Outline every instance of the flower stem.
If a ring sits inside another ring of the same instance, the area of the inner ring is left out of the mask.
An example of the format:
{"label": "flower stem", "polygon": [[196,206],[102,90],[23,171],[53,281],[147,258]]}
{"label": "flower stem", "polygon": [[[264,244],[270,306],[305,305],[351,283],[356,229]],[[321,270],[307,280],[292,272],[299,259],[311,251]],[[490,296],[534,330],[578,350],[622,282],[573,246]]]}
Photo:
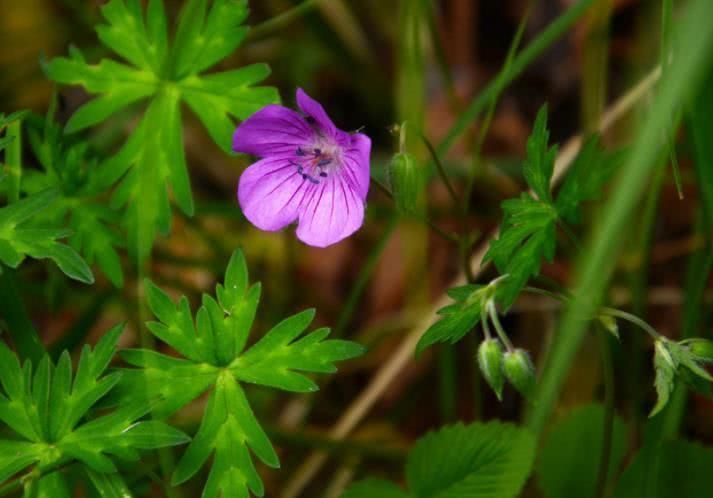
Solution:
{"label": "flower stem", "polygon": [[449,179],[444,167],[433,145],[424,134],[421,134],[422,140],[426,146],[436,166],[438,173],[447,189],[455,207],[459,206],[460,202],[457,194]]}
{"label": "flower stem", "polygon": [[604,307],[600,309],[601,313],[606,315],[622,319],[631,323],[637,326],[646,332],[655,340],[661,339],[662,337],[653,327],[643,320],[635,315],[614,308]]}
{"label": "flower stem", "polygon": [[514,348],[512,344],[504,330],[499,320],[496,308],[493,299],[487,302],[487,306],[488,313],[493,324],[499,337],[505,346],[508,352],[514,351]]}
{"label": "flower stem", "polygon": [[[456,235],[447,232],[436,225],[432,221],[427,218],[419,216],[414,213],[409,213],[413,216],[420,221],[426,224],[430,228],[438,235],[444,239],[450,242],[455,243],[459,243],[459,239]],[[393,194],[383,185],[379,182],[372,179],[372,184],[374,184],[381,192],[392,200],[393,200]]]}

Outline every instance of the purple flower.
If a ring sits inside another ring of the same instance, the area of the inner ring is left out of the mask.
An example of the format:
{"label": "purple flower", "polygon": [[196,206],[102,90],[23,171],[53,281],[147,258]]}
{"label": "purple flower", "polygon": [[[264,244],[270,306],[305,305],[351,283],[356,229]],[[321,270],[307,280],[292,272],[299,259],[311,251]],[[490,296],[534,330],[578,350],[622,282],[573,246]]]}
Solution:
{"label": "purple flower", "polygon": [[270,105],[253,114],[236,129],[233,138],[233,150],[262,158],[245,170],[240,178],[238,189],[238,200],[247,219],[258,228],[268,231],[277,231],[297,221],[297,237],[310,246],[325,247],[335,243],[354,233],[362,224],[370,177],[369,161],[371,142],[365,134],[344,132],[335,126],[319,103],[308,96],[301,88],[295,94],[300,113],[278,105]]}

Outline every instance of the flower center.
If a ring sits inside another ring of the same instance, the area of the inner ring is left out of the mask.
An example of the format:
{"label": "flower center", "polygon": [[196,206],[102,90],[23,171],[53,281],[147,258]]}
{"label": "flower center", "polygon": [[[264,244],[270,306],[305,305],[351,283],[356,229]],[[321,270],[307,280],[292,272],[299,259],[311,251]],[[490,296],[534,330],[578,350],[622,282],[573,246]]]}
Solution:
{"label": "flower center", "polygon": [[306,180],[314,184],[318,184],[334,172],[339,163],[339,150],[336,146],[326,143],[318,143],[311,147],[298,147],[295,151],[295,159],[291,160],[291,164],[296,167],[298,173]]}

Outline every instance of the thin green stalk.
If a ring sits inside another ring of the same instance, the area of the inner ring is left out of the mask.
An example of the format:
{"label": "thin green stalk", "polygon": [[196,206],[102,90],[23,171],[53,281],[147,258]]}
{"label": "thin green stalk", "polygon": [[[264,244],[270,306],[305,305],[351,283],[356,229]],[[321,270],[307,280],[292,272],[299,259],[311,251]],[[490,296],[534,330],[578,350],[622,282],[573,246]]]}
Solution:
{"label": "thin green stalk", "polygon": [[4,319],[7,325],[9,334],[21,359],[29,359],[35,364],[44,356],[45,351],[39,336],[30,319],[21,298],[15,277],[14,270],[6,267],[0,267],[0,314]]}
{"label": "thin green stalk", "polygon": [[[483,145],[488,134],[498,100],[507,83],[504,83],[495,89],[494,93],[488,105],[486,116],[481,125],[473,152],[473,164],[467,175],[462,208],[463,213],[467,212],[469,207],[469,203],[474,187],[481,155]],[[516,53],[520,45],[521,40],[528,22],[532,8],[537,0],[530,0],[527,5],[525,12],[510,43],[504,64],[500,72],[504,73],[510,70]]]}
{"label": "thin green stalk", "polygon": [[246,41],[253,41],[262,38],[271,33],[283,28],[301,16],[305,14],[317,6],[322,0],[305,0],[300,4],[252,28],[248,33],[246,37]]}
{"label": "thin green stalk", "polygon": [[[697,335],[697,328],[700,324],[705,322],[703,299],[709,277],[713,269],[713,252],[709,246],[705,246],[703,249],[691,255],[688,262],[684,287],[684,300],[682,313],[681,334],[682,339],[689,338]],[[662,415],[661,431],[664,438],[673,438],[678,433],[683,419],[689,389],[680,381]],[[700,233],[704,226],[702,215],[696,225],[696,232]]]}
{"label": "thin green stalk", "polygon": [[616,259],[622,244],[621,235],[640,197],[660,149],[660,134],[670,123],[670,116],[696,88],[713,47],[713,30],[708,29],[710,0],[692,0],[678,26],[676,39],[677,49],[675,53],[683,55],[672,60],[671,69],[663,79],[646,120],[623,167],[610,197],[603,210],[601,219],[588,242],[577,272],[575,297],[564,316],[561,325],[561,333],[555,337],[552,351],[538,387],[537,402],[528,415],[528,425],[537,435],[541,433],[550,415],[570,366],[585,334],[586,324],[582,317],[590,316],[598,307],[607,284],[616,264]]}
{"label": "thin green stalk", "polygon": [[450,181],[443,165],[433,145],[426,136],[422,134],[422,139],[428,150],[440,176],[448,191],[454,206],[458,206],[460,203],[458,196],[453,186]]}
{"label": "thin green stalk", "polygon": [[586,12],[595,0],[581,0],[556,19],[525,48],[515,57],[508,69],[500,72],[471,102],[468,107],[458,118],[436,149],[440,157],[448,152],[458,138],[497,95],[500,89],[505,87],[514,80],[538,57],[569,30]]}
{"label": "thin green stalk", "polygon": [[334,337],[341,337],[346,327],[349,323],[358,303],[358,302],[364,291],[388,242],[393,234],[398,224],[399,218],[398,214],[393,213],[384,231],[376,243],[371,250],[365,262],[361,265],[359,274],[356,281],[352,287],[339,316],[333,334]]}
{"label": "thin green stalk", "polygon": [[508,352],[514,351],[514,348],[505,331],[500,322],[495,305],[493,300],[490,300],[486,305],[489,316],[497,332],[498,336],[505,346]]}
{"label": "thin green stalk", "polygon": [[[648,272],[653,236],[661,189],[663,184],[665,165],[664,161],[660,160],[657,165],[650,184],[639,223],[640,231],[635,234],[633,255],[642,262],[630,276],[630,286],[632,298],[631,311],[638,317],[646,318],[646,312]],[[640,388],[648,355],[644,351],[644,340],[640,334],[634,334],[629,342],[628,359],[629,366],[627,370],[628,398],[632,411],[633,429],[635,434],[639,433],[641,421],[640,409],[642,405],[644,393]]]}
{"label": "thin green stalk", "polygon": [[8,191],[8,202],[13,203],[19,201],[22,172],[22,147],[21,120],[19,119],[7,125],[6,135],[14,137],[8,146],[5,152],[6,168],[10,178],[9,179],[10,187]]}
{"label": "thin green stalk", "polygon": [[[422,217],[417,216],[415,213],[411,213],[417,220],[425,224],[438,235],[443,238],[443,239],[453,243],[459,243],[459,240],[457,236],[442,229],[436,225],[430,220],[428,218]],[[378,190],[379,190],[392,200],[393,200],[393,194],[383,185],[377,181],[372,178],[372,184],[376,186]]]}
{"label": "thin green stalk", "polygon": [[602,442],[596,489],[594,496],[596,498],[604,498],[606,494],[612,447],[614,422],[615,378],[614,365],[610,342],[610,336],[609,332],[598,326],[598,332],[600,339],[600,343],[602,366],[604,385],[604,414],[602,436]]}
{"label": "thin green stalk", "polygon": [[[671,46],[672,16],[673,8],[673,0],[662,0],[661,19],[661,31],[660,62],[662,76],[668,69],[671,54],[670,50]],[[684,199],[680,170],[677,158],[676,149],[675,130],[678,126],[671,126],[672,130],[665,138],[667,143],[673,176],[679,199]],[[678,123],[681,117],[676,115],[671,122]]]}
{"label": "thin green stalk", "polygon": [[588,134],[596,132],[606,100],[607,93],[609,42],[609,27],[611,14],[613,7],[613,0],[598,0],[587,17],[586,23],[587,27],[587,33],[583,48],[583,61],[581,81],[582,88],[581,97],[582,122],[584,132]]}

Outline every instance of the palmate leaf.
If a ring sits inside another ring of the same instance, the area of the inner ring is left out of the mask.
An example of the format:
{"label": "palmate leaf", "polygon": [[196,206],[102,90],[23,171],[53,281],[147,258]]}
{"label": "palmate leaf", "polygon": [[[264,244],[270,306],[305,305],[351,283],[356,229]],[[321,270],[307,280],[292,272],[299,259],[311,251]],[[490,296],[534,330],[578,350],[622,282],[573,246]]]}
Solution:
{"label": "palmate leaf", "polygon": [[45,119],[34,115],[26,120],[29,140],[35,155],[42,166],[42,170],[26,170],[23,175],[21,189],[26,192],[34,193],[50,188],[56,189],[59,193],[52,210],[42,211],[40,218],[53,225],[67,226],[72,232],[68,239],[69,244],[91,264],[96,263],[116,287],[123,286],[123,272],[117,248],[123,245],[122,237],[115,228],[119,221],[119,213],[105,204],[106,189],[98,187],[97,160],[92,154],[87,143],[63,136],[60,128],[54,121],[54,105]]}
{"label": "palmate leaf", "polygon": [[526,430],[510,424],[491,422],[486,424],[477,423],[466,426],[459,424],[447,427],[427,435],[419,440],[409,454],[406,466],[406,476],[409,492],[399,492],[399,487],[380,481],[369,480],[356,483],[345,492],[343,498],[364,498],[372,496],[395,498],[512,498],[518,495],[529,475],[534,461],[535,449],[534,437]]}
{"label": "palmate leaf", "polygon": [[116,206],[126,206],[126,223],[129,230],[129,251],[141,261],[147,257],[158,232],[166,233],[170,227],[169,185],[180,209],[187,214],[193,214],[193,202],[183,147],[181,109],[181,102],[185,102],[197,116],[220,147],[229,152],[234,119],[243,119],[265,105],[279,100],[275,88],[253,87],[268,75],[270,69],[262,63],[235,70],[208,74],[200,74],[226,57],[239,46],[247,30],[241,24],[247,16],[247,0],[214,0],[209,7],[207,0],[189,0],[181,13],[173,43],[169,43],[168,26],[162,0],[150,0],[144,15],[140,0],[112,0],[101,8],[106,24],[96,27],[102,43],[126,62],[105,59],[96,64],[88,64],[79,51],[73,48],[68,58],[56,58],[47,65],[46,70],[50,78],[60,83],[82,86],[97,97],[78,109],[67,124],[67,131],[74,132],[98,123],[132,103],[150,99],[144,116],[119,153],[102,165],[103,185],[122,179],[114,200]]}
{"label": "palmate leaf", "polygon": [[70,247],[59,242],[58,239],[66,238],[70,233],[63,229],[49,228],[35,228],[31,223],[38,214],[52,206],[59,194],[56,189],[49,189],[26,197],[10,205],[0,208],[0,262],[15,269],[27,256],[37,259],[51,259],[67,276],[85,283],[94,283],[94,278],[89,267],[79,254]]}
{"label": "palmate leaf", "polygon": [[157,421],[137,421],[152,408],[143,400],[130,400],[111,413],[91,418],[92,408],[118,383],[121,373],[104,374],[116,350],[116,343],[124,326],[116,326],[105,335],[93,350],[87,345],[83,349],[74,376],[69,355],[65,350],[55,365],[46,355],[35,368],[28,360],[21,366],[16,356],[0,341],[0,420],[12,431],[14,439],[0,439],[0,482],[36,463],[40,471],[76,461],[97,472],[116,472],[115,458],[135,460],[139,457],[138,450],[157,448],[185,443],[189,440],[183,433]]}
{"label": "palmate leaf", "polygon": [[216,298],[205,294],[194,318],[185,296],[175,303],[159,288],[147,281],[146,292],[150,309],[158,321],[146,324],[152,334],[178,352],[182,359],[147,350],[126,350],[121,353],[127,363],[140,368],[124,371],[119,388],[124,398],[161,398],[154,409],[155,415],[162,417],[168,416],[206,391],[212,391],[198,432],[178,464],[172,480],[176,485],[192,477],[213,453],[213,464],[203,493],[203,497],[263,495],[263,486],[250,457],[251,450],[265,464],[276,467],[278,460],[270,442],[251,409],[240,382],[247,382],[295,392],[308,392],[316,390],[316,384],[303,373],[330,373],[335,371],[335,362],[355,357],[363,353],[363,347],[348,341],[327,339],[329,330],[324,328],[303,334],[314,318],[314,310],[308,310],[287,318],[268,331],[262,339],[246,350],[248,335],[254,319],[260,295],[260,284],[249,285],[246,263],[241,252],[236,250],[229,262],[223,284],[216,287]]}
{"label": "palmate leaf", "polygon": [[579,207],[582,202],[595,199],[601,192],[605,183],[621,159],[620,154],[606,155],[601,150],[597,136],[587,141],[576,159],[562,187],[554,200],[550,190],[557,148],[548,146],[549,134],[546,127],[547,115],[545,106],[538,113],[534,127],[527,144],[527,158],[523,167],[524,177],[533,194],[523,193],[520,198],[507,200],[502,203],[504,217],[498,238],[492,241],[483,261],[492,260],[500,272],[507,277],[498,288],[497,299],[504,311],[510,307],[530,278],[538,274],[543,260],[552,261],[555,253],[557,223],[562,222],[575,223],[579,221]]}

